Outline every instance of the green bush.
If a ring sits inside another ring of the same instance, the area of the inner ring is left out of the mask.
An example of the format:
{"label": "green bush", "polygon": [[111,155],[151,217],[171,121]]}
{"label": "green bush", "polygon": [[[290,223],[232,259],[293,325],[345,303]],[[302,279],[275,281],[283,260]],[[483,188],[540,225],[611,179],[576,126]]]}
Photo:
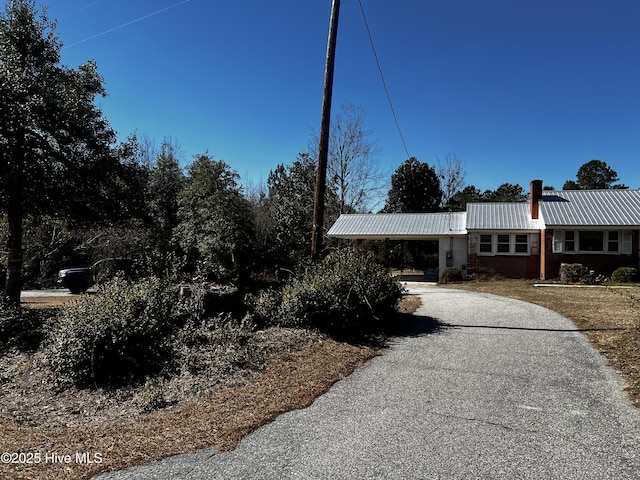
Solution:
{"label": "green bush", "polygon": [[444,284],[454,282],[458,282],[463,280],[461,270],[456,267],[447,267],[442,271],[440,275],[439,282]]}
{"label": "green bush", "polygon": [[620,267],[615,270],[612,274],[611,279],[613,282],[620,283],[628,283],[636,281],[638,277],[638,271],[636,268],[624,267]]}
{"label": "green bush", "polygon": [[280,321],[286,325],[316,328],[331,333],[369,331],[375,320],[393,310],[402,293],[402,288],[398,281],[394,279],[372,253],[365,251],[340,250],[329,255],[319,264],[310,269],[301,279],[297,279],[283,288],[279,314]]}
{"label": "green bush", "polygon": [[82,387],[125,384],[159,372],[168,365],[172,357],[171,335],[173,330],[172,309],[175,298],[157,278],[151,277],[132,284],[117,276],[116,278],[102,285],[97,294],[83,296],[75,302],[64,307],[49,340],[48,353],[50,364],[59,385],[72,383]]}

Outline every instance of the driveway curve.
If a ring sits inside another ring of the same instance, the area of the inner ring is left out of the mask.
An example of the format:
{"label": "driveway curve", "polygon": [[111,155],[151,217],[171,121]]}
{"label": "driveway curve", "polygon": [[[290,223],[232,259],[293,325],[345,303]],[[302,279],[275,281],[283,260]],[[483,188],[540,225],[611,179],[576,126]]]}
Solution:
{"label": "driveway curve", "polygon": [[394,341],[388,349],[350,377],[338,383],[306,409],[290,412],[245,438],[233,452],[221,453],[208,449],[143,466],[99,476],[100,480],[141,479],[464,479],[635,479],[640,477],[640,415],[624,393],[622,380],[570,321],[556,313],[535,305],[485,294],[446,289],[410,282],[407,289],[423,299],[410,332]]}

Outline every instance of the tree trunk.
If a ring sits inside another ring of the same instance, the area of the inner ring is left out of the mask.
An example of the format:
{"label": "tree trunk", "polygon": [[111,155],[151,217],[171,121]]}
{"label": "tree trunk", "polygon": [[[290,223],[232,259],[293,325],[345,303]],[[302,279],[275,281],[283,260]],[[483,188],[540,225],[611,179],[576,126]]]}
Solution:
{"label": "tree trunk", "polygon": [[4,295],[12,305],[19,305],[22,286],[22,278],[21,274],[23,259],[22,238],[23,230],[22,232],[23,213],[22,196],[19,187],[9,194],[7,214],[8,219],[8,264],[6,281],[4,289]]}

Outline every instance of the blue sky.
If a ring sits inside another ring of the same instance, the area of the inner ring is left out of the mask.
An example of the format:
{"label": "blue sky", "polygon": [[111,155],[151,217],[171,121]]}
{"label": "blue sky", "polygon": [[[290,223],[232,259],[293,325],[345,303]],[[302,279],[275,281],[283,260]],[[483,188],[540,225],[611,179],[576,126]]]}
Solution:
{"label": "blue sky", "polygon": [[[453,153],[466,164],[467,182],[481,189],[494,189],[504,182],[518,183],[528,190],[529,181],[537,177],[558,188],[585,163],[595,158],[605,161],[618,172],[621,181],[633,188],[640,188],[640,28],[640,3],[635,0],[474,1],[470,0],[362,0],[409,154],[431,164]],[[121,139],[134,131],[158,141],[172,137],[185,153],[184,162],[205,151],[229,164],[245,181],[262,182],[278,163],[292,163],[300,152],[307,151],[312,131],[319,129],[331,0],[153,0],[49,0],[49,17],[58,19],[57,33],[64,44],[62,63],[74,67],[90,58],[96,60],[109,96],[97,101]],[[407,158],[381,82],[357,0],[342,0],[334,83],[334,113],[343,101],[365,108],[365,123],[381,151],[376,158],[389,175]]]}

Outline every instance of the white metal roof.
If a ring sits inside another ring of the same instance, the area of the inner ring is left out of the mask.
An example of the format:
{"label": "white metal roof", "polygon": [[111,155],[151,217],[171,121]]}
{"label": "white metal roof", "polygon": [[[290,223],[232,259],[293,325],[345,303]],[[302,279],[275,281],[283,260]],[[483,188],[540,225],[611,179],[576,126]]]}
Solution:
{"label": "white metal roof", "polygon": [[541,216],[547,226],[621,226],[636,227],[640,225],[640,190],[623,190],[612,189],[608,190],[579,190],[545,191],[540,202],[540,208]]}
{"label": "white metal roof", "polygon": [[404,213],[382,214],[342,214],[328,232],[328,237],[355,239],[425,239],[445,236],[466,235],[465,224],[466,212],[452,212],[450,213]]}
{"label": "white metal roof", "polygon": [[467,221],[466,226],[467,230],[512,230],[531,231],[539,230],[544,227],[539,221],[531,219],[530,212],[530,207],[528,203],[501,202],[503,203],[471,203],[467,204]]}
{"label": "white metal roof", "polygon": [[556,226],[599,227],[613,226],[637,228],[640,224],[640,190],[586,190],[544,191],[540,204],[540,220],[531,220],[529,204],[509,202],[497,203],[468,203],[467,212],[437,213],[352,214],[342,214],[328,232],[329,237],[353,239],[425,239],[446,236],[464,235],[469,231],[479,230],[534,231]]}

